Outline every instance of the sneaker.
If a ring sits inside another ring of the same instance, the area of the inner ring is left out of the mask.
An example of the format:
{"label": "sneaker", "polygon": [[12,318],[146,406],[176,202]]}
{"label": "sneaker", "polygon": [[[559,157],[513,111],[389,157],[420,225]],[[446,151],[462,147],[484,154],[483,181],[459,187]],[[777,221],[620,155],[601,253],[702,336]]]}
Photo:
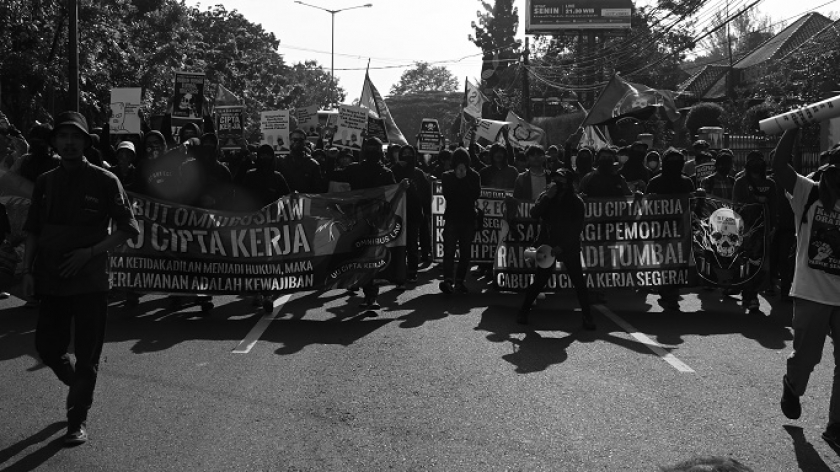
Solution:
{"label": "sneaker", "polygon": [[672,299],[665,299],[659,298],[658,303],[663,309],[674,310],[680,311],[680,306],[678,300]]}
{"label": "sneaker", "polygon": [[439,283],[439,288],[443,293],[448,294],[452,294],[454,291],[453,283],[448,280]]}
{"label": "sneaker", "polygon": [[255,307],[261,307],[263,304],[264,300],[264,296],[260,294],[253,296],[252,302],[252,306]]}
{"label": "sneaker", "polygon": [[783,378],[783,393],[780,404],[783,414],[788,418],[794,420],[799,419],[801,415],[801,405],[799,397],[796,395],[790,387],[785,375]]}
{"label": "sneaker", "polygon": [[418,281],[418,277],[415,273],[414,275],[409,275],[406,282],[415,283]]}
{"label": "sneaker", "polygon": [[516,320],[517,323],[523,325],[527,325],[528,323],[528,318],[529,312],[527,311],[521,311],[517,313]]}
{"label": "sneaker", "polygon": [[381,306],[377,303],[376,299],[366,299],[359,305],[361,309],[370,310],[375,310],[381,308]]}
{"label": "sneaker", "polygon": [[0,292],[0,300],[4,300],[9,298],[10,296],[9,292]]}
{"label": "sneaker", "polygon": [[840,451],[840,423],[836,423],[828,426],[821,436],[830,446]]}
{"label": "sneaker", "polygon": [[68,426],[68,430],[64,438],[64,444],[67,446],[77,446],[82,444],[88,441],[88,435],[86,431],[86,427],[84,423],[80,423],[82,424]]}
{"label": "sneaker", "polygon": [[758,300],[759,299],[752,299],[747,302],[747,307],[748,311],[758,311],[760,308],[760,304]]}
{"label": "sneaker", "polygon": [[465,294],[469,293],[469,290],[465,285],[463,281],[460,281],[455,284],[454,289],[455,292],[461,294]]}

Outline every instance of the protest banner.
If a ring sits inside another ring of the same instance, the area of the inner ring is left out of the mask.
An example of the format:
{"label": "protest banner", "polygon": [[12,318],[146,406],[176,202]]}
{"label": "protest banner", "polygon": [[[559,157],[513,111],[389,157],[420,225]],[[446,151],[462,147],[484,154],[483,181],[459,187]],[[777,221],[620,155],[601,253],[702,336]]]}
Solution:
{"label": "protest banner", "polygon": [[[687,195],[651,196],[616,198],[590,198],[585,201],[585,221],[581,241],[581,259],[588,287],[597,289],[618,288],[654,287],[664,285],[692,285],[696,278],[692,267],[690,238],[691,234]],[[534,202],[509,198],[505,204],[506,219],[502,221],[494,266],[494,282],[501,290],[522,291],[530,285],[536,270],[534,261],[525,258],[525,249],[534,245],[539,228],[539,221],[529,216]],[[548,283],[546,291],[573,288],[562,262],[557,261],[557,270]]]}
{"label": "protest banner", "polygon": [[417,137],[417,149],[420,154],[430,154],[435,155],[439,153],[444,141],[443,136],[440,132],[440,127],[437,119],[423,118],[420,131]]}
{"label": "protest banner", "polygon": [[221,150],[236,150],[241,149],[241,142],[244,136],[243,117],[243,106],[217,106],[214,110],[216,132]]}
{"label": "protest banner", "polygon": [[261,124],[260,122],[261,135],[260,144],[267,144],[273,147],[275,154],[288,154],[290,150],[288,145],[289,141],[289,127],[290,121],[289,110],[276,110],[274,111],[267,111],[261,112]]}
{"label": "protest banner", "polygon": [[509,130],[508,137],[515,148],[523,149],[530,145],[542,145],[545,140],[545,131],[542,129],[529,123],[510,110],[505,120],[509,123]]}
{"label": "protest banner", "polygon": [[210,294],[273,293],[358,287],[374,279],[386,279],[401,283],[405,278],[405,186],[396,184],[384,187],[337,194],[295,194],[284,197],[255,213],[232,213],[204,210],[130,194],[134,213],[140,228],[140,234],[112,253],[110,260],[110,275],[113,288],[131,290],[136,292]]}
{"label": "protest banner", "polygon": [[339,105],[339,110],[337,130],[333,140],[333,145],[339,148],[354,150],[360,150],[363,138],[366,131],[368,120],[368,111],[366,108],[347,105]]}
{"label": "protest banner", "polygon": [[700,182],[705,178],[715,173],[715,162],[705,162],[707,163],[697,164],[695,167],[694,175],[693,177],[696,187],[700,187]]}
{"label": "protest banner", "polygon": [[479,87],[475,85],[468,79],[466,79],[465,93],[463,107],[463,112],[470,115],[473,118],[481,118],[484,104],[490,100],[480,91]]}
{"label": "protest banner", "polygon": [[370,115],[383,120],[386,131],[388,142],[402,146],[408,144],[408,142],[394,120],[385,101],[372,82],[367,71],[359,101],[360,106],[367,108]]}
{"label": "protest banner", "polygon": [[109,120],[109,131],[111,135],[130,134],[141,135],[141,119],[138,113],[141,103],[141,88],[111,88],[111,101],[110,106],[111,112],[111,116]]}
{"label": "protest banner", "polygon": [[337,129],[338,117],[339,115],[337,111],[318,111],[317,116],[318,116],[319,132],[324,141],[326,146],[331,146]]}
{"label": "protest banner", "polygon": [[296,108],[294,111],[294,115],[297,121],[297,128],[303,130],[306,134],[308,140],[314,143],[320,138],[319,127],[318,105],[311,105],[311,106]]}
{"label": "protest banner", "polygon": [[698,274],[705,282],[724,287],[734,287],[746,283],[762,270],[766,254],[765,217],[763,204],[738,204],[727,200],[713,197],[691,199],[691,210],[693,234],[692,248]]}
{"label": "protest banner", "polygon": [[818,122],[840,117],[840,95],[819,102],[806,105],[800,108],[759,121],[760,130],[767,134],[777,134],[787,130],[797,128],[813,122]]}
{"label": "protest banner", "polygon": [[[478,201],[478,207],[484,211],[484,228],[476,233],[471,248],[472,252],[470,260],[474,263],[492,263],[497,249],[499,233],[504,216],[504,207],[505,197],[513,195],[511,190],[488,188],[482,188],[480,197]],[[446,202],[442,192],[442,183],[436,179],[433,183],[432,212],[433,259],[439,262],[443,260],[443,230],[445,223],[444,215],[446,206]]]}

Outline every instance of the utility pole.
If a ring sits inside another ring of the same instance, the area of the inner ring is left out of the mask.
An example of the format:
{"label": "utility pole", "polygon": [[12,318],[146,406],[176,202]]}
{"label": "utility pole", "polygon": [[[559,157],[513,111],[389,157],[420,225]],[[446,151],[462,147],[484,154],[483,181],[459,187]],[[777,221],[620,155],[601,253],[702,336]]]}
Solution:
{"label": "utility pole", "polygon": [[530,122],[532,116],[529,85],[529,37],[525,36],[525,47],[523,53],[523,60],[524,70],[522,82],[522,97],[524,116],[523,116],[526,121]]}
{"label": "utility pole", "polygon": [[78,42],[78,0],[67,0],[68,17],[69,25],[68,44],[69,62],[68,78],[69,82],[68,95],[66,109],[72,111],[79,111],[79,65]]}

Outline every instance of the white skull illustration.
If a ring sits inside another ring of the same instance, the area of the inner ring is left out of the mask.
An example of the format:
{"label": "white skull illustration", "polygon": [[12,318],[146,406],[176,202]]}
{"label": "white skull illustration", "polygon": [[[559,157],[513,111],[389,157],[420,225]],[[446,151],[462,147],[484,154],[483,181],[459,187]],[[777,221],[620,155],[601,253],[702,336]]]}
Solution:
{"label": "white skull illustration", "polygon": [[718,254],[724,257],[732,257],[743,241],[742,236],[744,226],[743,219],[730,208],[721,208],[714,211],[709,218],[709,224],[711,231],[708,236],[711,244],[715,247]]}

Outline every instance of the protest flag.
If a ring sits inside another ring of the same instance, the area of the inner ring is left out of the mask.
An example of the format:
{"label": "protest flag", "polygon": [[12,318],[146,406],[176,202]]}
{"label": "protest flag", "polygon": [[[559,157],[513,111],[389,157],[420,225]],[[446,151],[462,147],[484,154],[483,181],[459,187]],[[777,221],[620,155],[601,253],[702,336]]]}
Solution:
{"label": "protest flag", "polygon": [[663,109],[670,120],[675,122],[680,116],[674,101],[673,92],[665,90],[658,90],[646,86],[625,81],[616,73],[602,91],[597,101],[589,112],[581,125],[583,128],[589,125],[600,124],[624,116],[644,111],[659,108]]}
{"label": "protest flag", "polygon": [[216,97],[214,103],[214,107],[231,106],[242,106],[242,101],[235,95],[221,84],[218,84],[217,89]]}
{"label": "protest flag", "polygon": [[381,95],[371,81],[368,73],[366,72],[365,80],[359,102],[360,106],[367,108],[370,114],[377,118],[383,119],[385,126],[389,142],[401,145],[407,145],[408,142],[395,123],[387,106]]}
{"label": "protest flag", "polygon": [[585,146],[598,150],[611,144],[609,140],[599,126],[591,125],[584,127],[582,135],[578,145],[578,149]]}
{"label": "protest flag", "polygon": [[509,111],[506,120],[509,124],[510,131],[508,135],[512,145],[516,148],[523,149],[530,145],[542,145],[545,141],[546,134],[543,129],[527,122],[512,111]]}
{"label": "protest flag", "polygon": [[465,94],[463,104],[464,111],[475,118],[482,118],[482,111],[484,103],[490,100],[479,90],[479,89],[476,85],[472,84],[468,78],[466,79]]}

